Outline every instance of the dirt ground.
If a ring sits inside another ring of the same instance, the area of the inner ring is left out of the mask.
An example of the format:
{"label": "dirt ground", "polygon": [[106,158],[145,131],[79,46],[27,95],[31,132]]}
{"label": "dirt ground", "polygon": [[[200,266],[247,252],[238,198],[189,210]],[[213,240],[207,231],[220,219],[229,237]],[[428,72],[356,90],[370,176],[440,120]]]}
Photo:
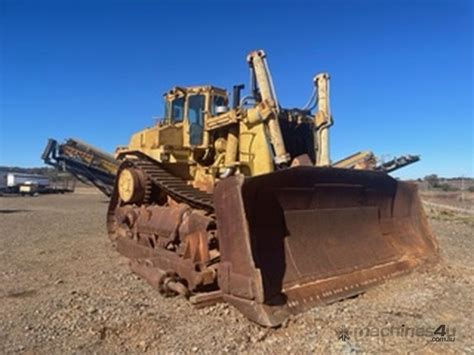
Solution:
{"label": "dirt ground", "polygon": [[474,192],[462,191],[445,192],[439,191],[421,191],[420,194],[424,201],[449,206],[466,210],[466,212],[470,212],[470,214],[474,214]]}
{"label": "dirt ground", "polygon": [[[430,222],[441,247],[442,261],[433,267],[419,270],[371,289],[361,296],[309,311],[294,317],[278,329],[265,329],[250,322],[230,306],[223,304],[196,310],[184,299],[165,299],[129,271],[126,262],[109,245],[105,231],[105,213],[108,202],[101,195],[84,190],[70,195],[27,197],[0,197],[0,353],[144,353],[212,353],[216,352],[245,353],[330,353],[373,352],[474,353],[473,301],[474,237],[472,221],[433,211]],[[444,324],[453,342],[432,342],[433,331]],[[349,338],[340,341],[341,330],[346,330]]]}

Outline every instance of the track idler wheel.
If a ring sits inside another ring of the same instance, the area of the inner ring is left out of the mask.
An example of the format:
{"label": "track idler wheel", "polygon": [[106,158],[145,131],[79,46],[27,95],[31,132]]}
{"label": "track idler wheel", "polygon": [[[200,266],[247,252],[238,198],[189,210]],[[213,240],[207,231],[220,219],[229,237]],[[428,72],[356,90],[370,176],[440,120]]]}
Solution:
{"label": "track idler wheel", "polygon": [[150,183],[147,178],[144,172],[139,169],[131,167],[124,169],[120,171],[118,179],[118,192],[121,199],[123,201],[126,203],[132,203],[139,204],[144,203],[146,199],[150,189]]}

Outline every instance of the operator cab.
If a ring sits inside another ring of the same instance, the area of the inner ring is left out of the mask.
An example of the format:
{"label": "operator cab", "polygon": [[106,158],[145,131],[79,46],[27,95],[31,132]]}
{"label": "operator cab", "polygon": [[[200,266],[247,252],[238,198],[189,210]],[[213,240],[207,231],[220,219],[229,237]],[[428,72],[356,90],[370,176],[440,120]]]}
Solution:
{"label": "operator cab", "polygon": [[203,145],[205,140],[205,120],[209,117],[215,116],[221,113],[228,104],[227,92],[223,89],[211,86],[199,86],[197,87],[175,87],[164,95],[165,105],[165,116],[162,124],[174,125],[183,127],[183,140],[185,144],[191,147],[199,147]]}

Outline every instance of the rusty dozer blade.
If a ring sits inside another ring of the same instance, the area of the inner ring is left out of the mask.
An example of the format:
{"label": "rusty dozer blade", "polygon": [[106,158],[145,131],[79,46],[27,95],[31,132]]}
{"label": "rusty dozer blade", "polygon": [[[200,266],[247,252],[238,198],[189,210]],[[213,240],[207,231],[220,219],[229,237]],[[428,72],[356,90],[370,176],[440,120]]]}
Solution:
{"label": "rusty dozer blade", "polygon": [[386,279],[408,271],[424,262],[437,260],[438,245],[430,231],[415,185],[398,181],[382,172],[301,166],[251,178],[236,176],[225,179],[217,184],[214,196],[217,219],[221,261],[218,272],[218,282],[225,300],[232,304],[250,319],[264,326],[278,326],[289,316],[319,304],[329,303],[361,293],[370,286]]}

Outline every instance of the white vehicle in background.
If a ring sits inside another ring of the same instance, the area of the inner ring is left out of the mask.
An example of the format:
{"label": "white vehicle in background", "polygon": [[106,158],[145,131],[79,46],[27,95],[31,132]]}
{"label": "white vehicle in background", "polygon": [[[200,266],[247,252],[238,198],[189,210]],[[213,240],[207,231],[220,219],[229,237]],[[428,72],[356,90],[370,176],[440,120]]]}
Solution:
{"label": "white vehicle in background", "polygon": [[36,196],[39,194],[49,194],[54,193],[59,194],[75,192],[75,179],[68,173],[55,172],[51,177],[43,176],[45,175],[22,173],[14,172],[0,171],[0,194],[15,194]]}
{"label": "white vehicle in background", "polygon": [[17,193],[33,195],[43,190],[47,190],[50,186],[50,182],[48,178],[44,176],[36,174],[31,174],[11,172],[0,172],[0,191],[8,193]]}

